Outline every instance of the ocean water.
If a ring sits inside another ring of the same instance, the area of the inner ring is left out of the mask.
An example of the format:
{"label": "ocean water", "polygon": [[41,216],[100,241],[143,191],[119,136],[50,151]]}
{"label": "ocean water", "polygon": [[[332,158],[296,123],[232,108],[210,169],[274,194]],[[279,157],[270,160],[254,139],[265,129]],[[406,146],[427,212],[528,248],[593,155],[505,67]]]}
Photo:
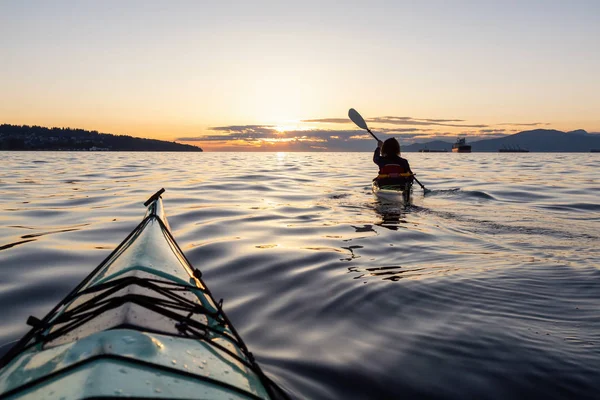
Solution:
{"label": "ocean water", "polygon": [[164,204],[175,237],[194,266],[200,268],[215,297],[225,299],[223,307],[267,374],[298,399],[363,399],[438,398],[451,399],[600,398],[600,154],[406,153],[419,180],[433,191],[426,195],[416,186],[411,206],[379,201],[371,192],[370,183],[376,172],[370,153],[148,153],[0,152],[0,354],[28,330],[25,321],[29,315],[42,317],[83,278],[138,224],[145,212],[143,201],[164,186]]}

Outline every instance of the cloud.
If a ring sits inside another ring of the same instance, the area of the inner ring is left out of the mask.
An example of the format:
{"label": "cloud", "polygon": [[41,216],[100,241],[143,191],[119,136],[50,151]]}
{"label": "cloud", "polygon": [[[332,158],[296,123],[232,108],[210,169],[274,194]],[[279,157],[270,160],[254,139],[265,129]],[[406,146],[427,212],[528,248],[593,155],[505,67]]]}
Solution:
{"label": "cloud", "polygon": [[[466,120],[462,119],[416,118],[404,116],[384,116],[380,117],[367,118],[365,122],[372,123],[394,125],[423,126],[440,126],[462,128],[487,128],[491,126],[487,124],[465,124]],[[313,119],[302,120],[301,122],[338,124],[346,124],[352,122],[347,118],[319,118]],[[514,123],[507,122],[503,123],[493,124],[498,126],[502,125],[511,126],[520,126],[524,127],[531,126],[535,126],[550,125],[550,123],[541,122],[523,123]],[[378,128],[382,131],[386,129],[383,128]]]}
{"label": "cloud", "polygon": [[465,120],[461,119],[431,119],[427,118],[425,119],[409,117],[386,116],[382,117],[379,117],[373,118],[373,120],[377,119],[383,121],[387,120],[394,121],[417,121],[426,122],[438,123],[461,122],[465,122]]}
{"label": "cloud", "polygon": [[[217,135],[208,135],[188,137],[179,137],[174,140],[185,142],[201,142],[234,140],[238,141],[275,140],[295,140],[330,141],[337,140],[341,141],[356,140],[361,140],[365,138],[373,139],[364,131],[359,129],[345,130],[319,129],[295,130],[279,131],[272,125],[233,125],[231,126],[210,127],[208,131],[216,131],[224,133]],[[377,135],[382,136],[382,139],[392,136],[400,136],[406,139],[425,133],[431,129],[411,128],[384,128],[377,131]]]}
{"label": "cloud", "polygon": [[250,132],[248,133],[254,132],[273,131],[275,127],[274,125],[232,125],[234,126],[212,127],[208,130],[220,131],[233,132],[241,133]]}
{"label": "cloud", "polygon": [[550,123],[534,122],[532,123],[500,123],[495,125],[501,125],[520,126],[533,126],[546,125],[550,125]]}
{"label": "cloud", "polygon": [[360,135],[354,135],[349,138],[351,140],[367,140],[372,141],[373,139],[370,135],[366,134],[362,134]]}
{"label": "cloud", "polygon": [[206,135],[190,137],[184,137],[176,138],[177,141],[198,141],[202,142],[211,141],[236,140],[244,140],[249,141],[274,139],[275,140],[305,140],[322,141],[327,140],[334,136],[341,140],[346,140],[358,133],[363,133],[363,130],[327,130],[323,129],[301,130],[292,130],[282,131],[275,129],[275,126],[269,125],[236,125],[234,126],[225,126],[208,128],[212,131],[224,132],[220,135]]}
{"label": "cloud", "polygon": [[[488,127],[488,125],[478,124],[456,124],[459,122],[465,122],[465,120],[459,119],[446,119],[424,118],[425,119],[408,117],[390,116],[384,116],[382,117],[377,117],[366,119],[368,123],[375,123],[397,125],[431,126],[444,126],[464,128],[483,128]],[[311,119],[303,120],[300,122],[344,124],[351,123],[350,118],[321,118],[319,119]]]}
{"label": "cloud", "polygon": [[[182,142],[194,142],[206,148],[214,149],[262,151],[371,151],[376,143],[365,131],[357,128],[351,129],[322,129],[316,128],[306,129],[283,130],[277,125],[255,125],[240,125],[218,126],[209,128],[206,135],[200,135],[189,137],[180,137],[174,140]],[[417,119],[409,117],[384,116],[372,119],[371,122],[385,123],[389,126],[374,129],[376,135],[382,140],[392,137],[397,137],[402,145],[437,140],[454,142],[457,136],[468,136],[469,141],[505,136],[516,131],[514,126],[501,127],[482,124],[459,124],[464,120],[452,119]],[[349,119],[333,118],[304,120],[304,122],[348,123]]]}
{"label": "cloud", "polygon": [[416,120],[431,122],[465,122],[465,120],[459,119],[413,119]]}
{"label": "cloud", "polygon": [[413,128],[381,128],[377,131],[392,135],[395,134],[401,134],[413,132],[427,132],[432,130],[433,129]]}
{"label": "cloud", "polygon": [[479,130],[479,133],[486,134],[493,133],[497,133],[497,134],[506,132],[508,130],[504,129],[483,129]]}
{"label": "cloud", "polygon": [[272,125],[233,125],[231,126],[212,127],[208,129],[211,131],[224,132],[220,135],[209,135],[193,137],[183,137],[175,139],[178,141],[190,142],[199,141],[212,141],[235,140],[254,140],[264,138],[274,138],[279,136],[280,132]]}
{"label": "cloud", "polygon": [[352,123],[352,121],[348,118],[324,118],[320,119],[313,119],[301,120],[301,122],[318,123],[328,123],[339,124]]}
{"label": "cloud", "polygon": [[[223,134],[186,137],[181,137],[174,139],[181,142],[200,142],[211,148],[233,149],[238,150],[243,149],[245,145],[247,150],[280,151],[361,151],[372,150],[376,144],[372,137],[363,130],[358,129],[344,130],[318,129],[281,131],[276,129],[271,125],[234,125],[230,126],[211,127],[209,131],[221,132]],[[385,132],[376,133],[384,140],[391,136]],[[410,128],[410,133],[419,129]]]}
{"label": "cloud", "polygon": [[450,127],[473,128],[483,128],[488,127],[488,125],[482,124],[463,124],[447,123],[450,122],[464,122],[464,120],[456,119],[419,119],[408,117],[399,117],[388,116],[384,117],[379,117],[368,119],[368,122],[388,124],[399,125],[407,125],[430,126],[445,126]]}

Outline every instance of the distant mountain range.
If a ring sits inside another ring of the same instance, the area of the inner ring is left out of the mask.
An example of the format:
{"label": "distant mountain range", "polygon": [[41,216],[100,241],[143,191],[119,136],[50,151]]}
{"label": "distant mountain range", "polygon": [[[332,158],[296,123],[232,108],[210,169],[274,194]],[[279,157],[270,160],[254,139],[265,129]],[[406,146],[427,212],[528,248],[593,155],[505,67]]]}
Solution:
{"label": "distant mountain range", "polygon": [[[589,152],[595,149],[600,149],[600,134],[591,134],[582,129],[578,130],[566,132],[556,130],[540,129],[521,132],[500,138],[479,140],[467,143],[472,146],[472,152],[497,152],[501,149],[506,148],[517,148],[524,149],[534,152]],[[437,140],[429,142],[402,146],[402,151],[413,152],[423,149],[436,150],[444,150],[451,151],[453,143]]]}
{"label": "distant mountain range", "polygon": [[1,124],[0,129],[0,150],[42,150],[95,151],[152,151],[203,152],[200,147],[173,142],[151,139],[139,138],[123,135],[117,135],[79,129],[65,128],[50,128],[35,126]]}

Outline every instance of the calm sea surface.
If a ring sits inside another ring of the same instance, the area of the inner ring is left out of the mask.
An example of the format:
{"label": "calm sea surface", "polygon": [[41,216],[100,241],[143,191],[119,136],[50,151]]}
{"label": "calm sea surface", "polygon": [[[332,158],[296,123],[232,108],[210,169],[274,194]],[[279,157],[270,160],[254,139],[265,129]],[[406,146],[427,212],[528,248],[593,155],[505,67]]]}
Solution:
{"label": "calm sea surface", "polygon": [[43,316],[124,239],[143,217],[145,198],[164,186],[164,203],[174,235],[192,263],[203,271],[205,280],[217,298],[225,298],[224,309],[268,375],[299,399],[488,398],[600,398],[600,154],[414,154],[406,154],[421,182],[434,191],[426,196],[416,186],[412,207],[378,202],[369,185],[377,170],[368,153],[146,153],[0,152],[0,354],[25,332],[28,315]]}

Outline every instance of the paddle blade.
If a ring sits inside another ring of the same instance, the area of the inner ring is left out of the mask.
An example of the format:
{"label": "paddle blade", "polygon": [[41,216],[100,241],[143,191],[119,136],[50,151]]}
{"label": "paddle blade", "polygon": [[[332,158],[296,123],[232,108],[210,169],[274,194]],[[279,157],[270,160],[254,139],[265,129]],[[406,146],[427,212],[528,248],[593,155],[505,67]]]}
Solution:
{"label": "paddle blade", "polygon": [[349,118],[358,126],[363,129],[368,130],[368,126],[363,118],[355,109],[351,108],[348,113]]}

